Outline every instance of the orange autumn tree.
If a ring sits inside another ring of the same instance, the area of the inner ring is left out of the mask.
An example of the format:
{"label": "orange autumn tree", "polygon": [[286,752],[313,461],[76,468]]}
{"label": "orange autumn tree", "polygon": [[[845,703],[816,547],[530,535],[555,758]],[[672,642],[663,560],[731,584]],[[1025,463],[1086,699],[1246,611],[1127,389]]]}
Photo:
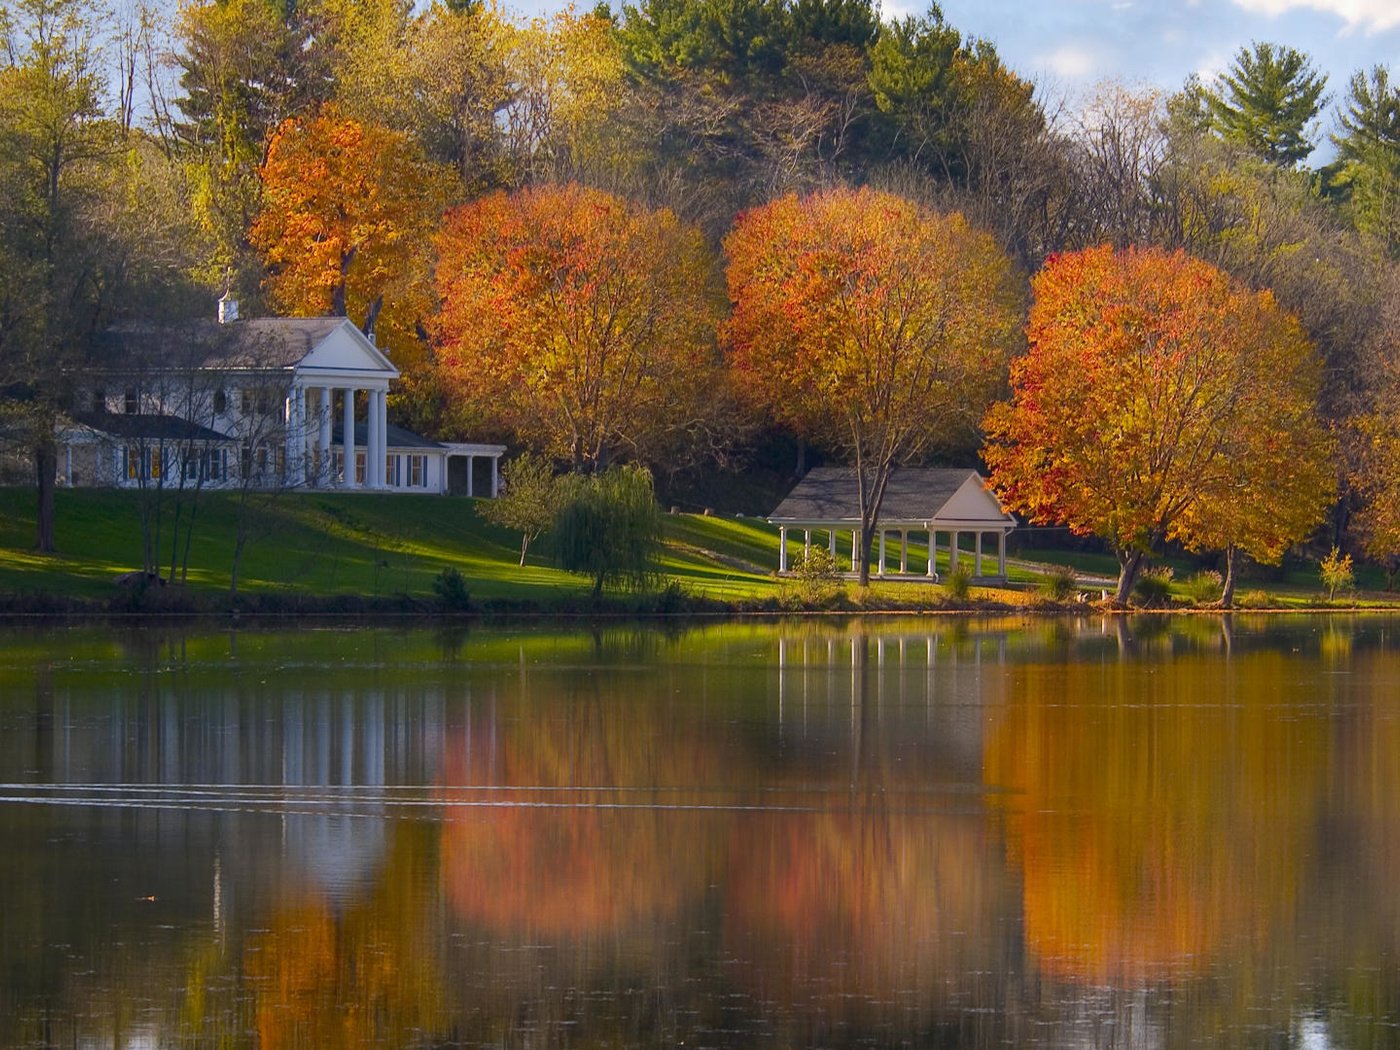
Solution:
{"label": "orange autumn tree", "polygon": [[511,430],[522,443],[583,470],[595,472],[620,455],[651,462],[706,424],[722,379],[713,340],[718,305],[710,290],[712,261],[699,232],[683,225],[669,210],[652,211],[604,192],[573,184],[495,193],[450,211],[437,238],[440,312],[434,324],[440,365],[448,388],[496,425]]}
{"label": "orange autumn tree", "polygon": [[726,240],[728,290],[734,308],[727,330],[728,356],[737,379],[754,404],[802,436],[849,458],[856,469],[861,525],[860,582],[869,583],[869,548],[889,476],[896,465],[917,459],[938,443],[972,427],[994,395],[1018,336],[1022,302],[1011,264],[990,235],[970,227],[961,214],[940,214],[889,193],[841,188],[800,198],[790,195],[742,215]]}
{"label": "orange autumn tree", "polygon": [[270,273],[269,288],[275,307],[292,316],[339,315],[373,329],[403,369],[421,351],[417,328],[431,306],[428,246],[448,197],[450,178],[445,169],[426,160],[420,148],[402,133],[344,117],[333,105],[314,116],[288,119],[275,132],[259,174],[263,184],[263,207],[250,232],[251,242],[262,252]]}
{"label": "orange autumn tree", "polygon": [[1107,246],[1052,257],[1034,279],[1028,354],[1012,365],[1013,400],[988,413],[985,455],[1000,497],[1035,521],[1067,524],[1076,534],[1097,534],[1113,546],[1121,564],[1116,601],[1125,604],[1146,556],[1170,538],[1190,547],[1240,548],[1266,560],[1278,556],[1320,520],[1334,489],[1326,465],[1331,446],[1312,408],[1320,380],[1320,359],[1301,328],[1266,292],[1251,292],[1206,262],[1153,248],[1116,251]]}

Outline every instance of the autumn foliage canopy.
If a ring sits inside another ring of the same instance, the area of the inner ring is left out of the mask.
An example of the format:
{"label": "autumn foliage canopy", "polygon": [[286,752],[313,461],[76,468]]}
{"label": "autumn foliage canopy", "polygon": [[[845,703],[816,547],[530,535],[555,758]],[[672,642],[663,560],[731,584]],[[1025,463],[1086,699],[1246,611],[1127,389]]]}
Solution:
{"label": "autumn foliage canopy", "polygon": [[1318,356],[1298,323],[1265,292],[1251,292],[1206,262],[1156,249],[1115,250],[1103,247],[1052,257],[1032,282],[1035,299],[1028,326],[1030,352],[1012,365],[1013,402],[996,406],[988,416],[986,457],[996,489],[1009,505],[1038,522],[1066,523],[1075,533],[1101,535],[1118,551],[1124,568],[1119,597],[1125,599],[1142,556],[1167,539],[1205,548],[1239,547],[1269,561],[1318,523],[1333,494],[1330,442],[1314,412],[1321,371]]}
{"label": "autumn foliage canopy", "polygon": [[717,302],[709,292],[711,261],[699,232],[683,226],[669,210],[652,211],[601,191],[568,184],[489,195],[450,211],[438,237],[437,287],[443,305],[434,325],[447,386],[532,448],[592,471],[620,454],[649,461],[672,439],[699,425],[722,383],[714,341]]}

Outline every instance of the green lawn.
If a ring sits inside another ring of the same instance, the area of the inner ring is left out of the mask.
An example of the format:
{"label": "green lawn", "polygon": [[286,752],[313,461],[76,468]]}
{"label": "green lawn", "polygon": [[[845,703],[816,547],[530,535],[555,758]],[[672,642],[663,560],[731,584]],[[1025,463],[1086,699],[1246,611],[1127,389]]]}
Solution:
{"label": "green lawn", "polygon": [[[518,536],[480,520],[473,499],[424,495],[301,493],[260,500],[248,515],[249,537],[240,569],[240,590],[250,593],[293,590],[318,594],[431,595],[433,581],[445,568],[456,568],[466,579],[472,597],[550,601],[588,593],[590,581],[550,566],[546,548],[531,552],[526,567],[518,567]],[[111,593],[115,577],[141,566],[142,537],[137,495],[109,490],[59,490],[56,502],[56,555],[40,556],[33,551],[34,515],[32,490],[0,489],[0,593],[47,592],[64,595],[102,597]],[[667,574],[694,592],[728,600],[772,594],[776,586],[766,570],[747,571],[701,553],[714,550],[757,566],[776,563],[776,531],[759,522],[685,516],[666,517],[668,544],[663,567]],[[227,591],[240,509],[235,494],[206,492],[198,498],[187,585],[195,592]],[[168,573],[174,509],[169,500],[163,511],[163,572]]]}
{"label": "green lawn", "polygon": [[[298,493],[258,498],[246,515],[250,534],[239,573],[242,594],[294,594],[429,598],[436,578],[448,567],[461,572],[473,601],[526,601],[546,609],[586,598],[591,581],[552,567],[547,546],[532,551],[526,567],[518,567],[518,536],[480,520],[474,499],[425,495],[342,493]],[[34,499],[31,489],[0,489],[0,594],[47,594],[105,600],[117,594],[116,577],[141,565],[140,496],[111,490],[60,490],[56,495],[57,555],[41,556],[34,552]],[[790,592],[793,585],[776,580],[778,530],[760,519],[680,514],[664,516],[667,543],[662,566],[666,578],[693,595],[733,602],[770,601]],[[196,522],[189,557],[188,589],[198,595],[226,594],[240,512],[236,493],[205,493],[179,510],[183,522],[193,510]],[[1025,552],[1010,564],[1010,581],[1022,594],[1040,578],[1039,567],[1067,563],[1082,572],[1116,577],[1117,562],[1105,555],[1036,550]],[[1273,602],[1285,605],[1314,604],[1320,592],[1315,568],[1304,566],[1276,581],[1241,583],[1238,593],[1266,591]],[[936,606],[946,595],[942,588],[916,583],[874,583],[868,596],[872,604]],[[168,574],[175,502],[168,498],[162,512],[162,571]],[[909,549],[909,571],[921,575],[927,567],[927,543],[913,542]],[[788,537],[788,560],[794,564],[804,548],[803,533],[794,531]],[[838,537],[838,566],[849,564],[849,534]],[[1363,588],[1379,588],[1384,578],[1371,571],[1358,580]],[[1016,592],[973,592],[1000,601],[1020,601]],[[1177,588],[1194,570],[1184,563],[1176,566]],[[892,537],[886,551],[889,562],[898,564],[898,545]],[[826,546],[827,533],[814,532],[813,546]],[[948,571],[948,553],[940,550],[938,569]]]}

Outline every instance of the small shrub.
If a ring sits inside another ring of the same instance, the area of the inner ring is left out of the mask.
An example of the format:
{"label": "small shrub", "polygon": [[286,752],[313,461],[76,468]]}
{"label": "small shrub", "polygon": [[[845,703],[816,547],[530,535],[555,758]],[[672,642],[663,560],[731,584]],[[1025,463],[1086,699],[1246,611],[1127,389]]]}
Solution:
{"label": "small shrub", "polygon": [[1164,606],[1170,602],[1170,588],[1174,573],[1170,567],[1161,567],[1143,571],[1133,587],[1133,594],[1140,606],[1148,608]]}
{"label": "small shrub", "polygon": [[1074,597],[1078,589],[1078,579],[1074,570],[1066,566],[1055,566],[1042,576],[1037,585],[1037,591],[1045,599],[1057,602],[1067,601]]}
{"label": "small shrub", "polygon": [[1186,594],[1194,603],[1199,605],[1212,603],[1220,599],[1223,586],[1223,578],[1219,572],[1212,570],[1207,570],[1198,573],[1188,578],[1183,585]]}
{"label": "small shrub", "polygon": [[1334,600],[1337,592],[1352,590],[1356,584],[1351,554],[1343,555],[1335,545],[1329,554],[1320,563],[1320,573],[1322,584],[1327,590],[1328,601]]}
{"label": "small shrub", "polygon": [[944,582],[946,593],[956,601],[965,601],[970,595],[972,580],[972,571],[963,565],[959,566],[948,574]]}
{"label": "small shrub", "polygon": [[1246,609],[1265,609],[1272,608],[1275,604],[1274,600],[1268,592],[1256,589],[1247,591],[1235,598],[1235,606]]}
{"label": "small shrub", "polygon": [[814,547],[798,555],[793,566],[793,598],[801,605],[823,605],[829,603],[845,590],[841,585],[835,560],[826,548]]}
{"label": "small shrub", "polygon": [[433,592],[444,607],[453,610],[464,610],[470,606],[470,597],[464,577],[455,567],[448,567],[440,572],[434,579],[432,585]]}

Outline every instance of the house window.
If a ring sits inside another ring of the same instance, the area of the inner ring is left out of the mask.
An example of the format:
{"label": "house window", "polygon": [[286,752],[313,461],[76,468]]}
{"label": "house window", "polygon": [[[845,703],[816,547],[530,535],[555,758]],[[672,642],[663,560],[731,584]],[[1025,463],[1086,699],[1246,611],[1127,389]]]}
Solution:
{"label": "house window", "polygon": [[99,388],[93,392],[93,403],[92,410],[97,413],[105,413],[107,410],[106,394],[105,390]]}
{"label": "house window", "polygon": [[221,388],[216,390],[213,396],[213,411],[216,416],[222,416],[226,414],[228,407],[228,396],[227,391]]}
{"label": "house window", "polygon": [[218,481],[224,478],[226,470],[226,451],[216,447],[191,452],[184,458],[184,477],[188,480]]}
{"label": "house window", "polygon": [[124,413],[130,415],[138,414],[139,409],[139,402],[137,394],[135,390],[130,388],[125,391],[124,398]]}
{"label": "house window", "polygon": [[385,474],[386,484],[391,487],[401,487],[402,483],[400,470],[401,462],[401,456],[391,454],[386,456],[386,472]]}
{"label": "house window", "polygon": [[426,456],[420,455],[413,455],[408,457],[409,461],[409,476],[408,483],[410,487],[420,488],[427,486],[426,471]]}
{"label": "house window", "polygon": [[355,480],[358,485],[365,485],[366,461],[366,453],[358,450],[355,454]]}

